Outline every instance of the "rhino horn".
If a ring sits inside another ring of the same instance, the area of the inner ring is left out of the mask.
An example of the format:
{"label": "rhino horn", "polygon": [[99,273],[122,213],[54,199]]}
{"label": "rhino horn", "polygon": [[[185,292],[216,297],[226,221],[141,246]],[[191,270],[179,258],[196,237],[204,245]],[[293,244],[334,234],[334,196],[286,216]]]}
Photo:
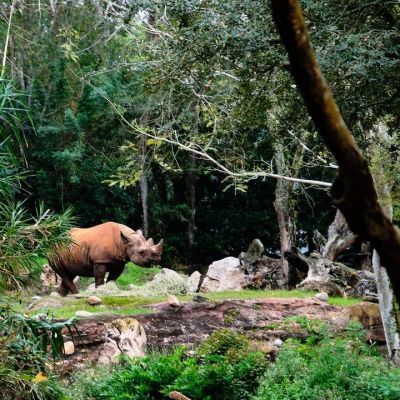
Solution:
{"label": "rhino horn", "polygon": [[161,240],[158,244],[154,246],[154,250],[160,254],[162,253],[163,247],[163,239],[161,239]]}
{"label": "rhino horn", "polygon": [[137,234],[142,236],[143,234],[142,229],[141,231],[140,229],[136,231]]}
{"label": "rhino horn", "polygon": [[146,245],[150,246],[154,246],[154,243],[152,238],[150,238],[146,241]]}

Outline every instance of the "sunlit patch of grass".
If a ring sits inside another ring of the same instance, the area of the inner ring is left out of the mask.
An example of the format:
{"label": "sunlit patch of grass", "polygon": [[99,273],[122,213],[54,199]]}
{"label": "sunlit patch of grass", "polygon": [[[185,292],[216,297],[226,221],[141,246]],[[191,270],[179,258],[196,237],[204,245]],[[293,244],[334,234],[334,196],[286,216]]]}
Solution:
{"label": "sunlit patch of grass", "polygon": [[266,291],[262,290],[255,290],[245,289],[247,290],[235,291],[227,291],[208,293],[199,293],[200,295],[208,298],[212,300],[235,299],[254,299],[261,298],[259,299],[272,298],[302,298],[313,297],[317,292],[306,292],[298,290],[270,290]]}
{"label": "sunlit patch of grass", "polygon": [[[198,293],[202,296],[215,301],[227,299],[239,300],[254,299],[281,298],[312,298],[318,292],[294,290],[271,290],[267,291],[259,290],[242,290],[240,291],[227,291],[208,293]],[[333,297],[329,297],[328,304],[338,306],[347,307],[358,304],[363,300],[360,298],[351,298]]]}
{"label": "sunlit patch of grass", "polygon": [[161,268],[157,267],[146,268],[140,267],[130,262],[126,266],[124,271],[122,275],[117,279],[116,283],[119,288],[123,289],[127,288],[131,284],[138,286],[140,286],[152,280],[156,274],[160,272]]}
{"label": "sunlit patch of grass", "polygon": [[328,301],[328,304],[337,306],[348,307],[361,303],[363,301],[362,298],[353,298],[349,297],[345,298],[341,297],[330,297]]}

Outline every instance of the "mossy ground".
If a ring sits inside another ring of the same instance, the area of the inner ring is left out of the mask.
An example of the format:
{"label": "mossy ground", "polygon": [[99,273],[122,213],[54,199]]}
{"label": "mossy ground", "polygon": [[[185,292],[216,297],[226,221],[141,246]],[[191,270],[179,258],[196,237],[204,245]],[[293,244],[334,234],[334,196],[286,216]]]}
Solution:
{"label": "mossy ground", "polygon": [[[102,297],[102,306],[90,306],[85,298],[77,298],[69,296],[65,298],[47,296],[43,296],[39,301],[34,302],[34,307],[27,311],[27,306],[33,301],[27,296],[18,296],[10,301],[16,311],[32,315],[32,314],[47,313],[57,318],[69,318],[74,316],[76,311],[86,311],[94,313],[106,313],[127,314],[132,315],[152,312],[150,307],[145,307],[150,305],[166,301],[165,297],[151,297],[130,296],[126,297],[106,296]],[[242,300],[251,299],[280,298],[309,298],[314,296],[316,292],[306,292],[298,290],[271,290],[267,291],[259,290],[246,290],[237,291],[227,291],[211,293],[198,293],[202,296],[214,301],[230,299]],[[157,267],[149,268],[142,268],[131,263],[128,263],[123,274],[118,279],[116,283],[120,289],[127,289],[130,284],[140,286],[151,280],[161,269]],[[328,303],[332,305],[347,307],[360,303],[362,299],[350,298],[330,297]],[[193,295],[176,296],[182,301],[187,301],[192,300]],[[91,279],[87,278],[81,284],[82,288],[87,287],[91,283]],[[39,260],[42,265],[48,262],[44,259]]]}
{"label": "mossy ground", "polygon": [[[74,316],[76,311],[86,311],[94,313],[106,313],[127,314],[132,315],[152,312],[150,307],[145,306],[166,301],[166,297],[139,297],[135,296],[121,297],[108,296],[102,297],[102,306],[90,306],[85,298],[77,298],[68,296],[66,298],[43,296],[31,310],[27,310],[27,305],[31,302],[29,298],[13,299],[12,304],[17,311],[32,315],[32,314],[47,313],[57,318],[69,318]],[[241,291],[231,291],[211,293],[200,293],[200,295],[214,301],[218,301],[228,299],[236,299],[240,300],[253,299],[278,298],[305,298],[314,296],[314,292],[305,292],[294,290],[290,291],[286,290],[260,291],[254,290],[243,290]],[[328,304],[346,307],[359,303],[361,299],[331,297]],[[193,295],[177,296],[182,301],[187,301],[192,300]]]}

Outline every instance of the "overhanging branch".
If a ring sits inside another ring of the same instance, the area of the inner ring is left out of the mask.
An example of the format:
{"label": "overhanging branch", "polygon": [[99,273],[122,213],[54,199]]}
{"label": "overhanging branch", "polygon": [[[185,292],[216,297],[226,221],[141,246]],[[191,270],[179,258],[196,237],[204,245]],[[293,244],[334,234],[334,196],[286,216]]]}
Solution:
{"label": "overhanging branch", "polygon": [[177,147],[202,159],[206,160],[215,165],[218,171],[226,175],[236,178],[240,178],[249,180],[266,177],[269,178],[281,179],[293,182],[315,186],[332,187],[332,183],[322,181],[296,178],[263,171],[254,171],[250,172],[246,171],[241,171],[237,172],[231,170],[218,161],[198,145],[196,144],[187,144],[168,138],[156,135],[156,134],[146,131],[130,123],[123,115],[116,106],[104,93],[91,83],[82,78],[77,75],[70,69],[71,73],[79,80],[93,88],[101,97],[105,99],[119,116],[122,122],[131,128],[136,133],[155,140],[165,142]]}

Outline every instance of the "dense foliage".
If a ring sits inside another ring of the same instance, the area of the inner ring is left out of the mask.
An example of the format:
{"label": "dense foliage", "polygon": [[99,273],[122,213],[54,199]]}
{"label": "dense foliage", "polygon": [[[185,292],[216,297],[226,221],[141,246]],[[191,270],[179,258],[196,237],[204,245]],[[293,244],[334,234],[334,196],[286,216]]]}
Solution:
{"label": "dense foliage", "polygon": [[0,296],[0,383],[1,387],[0,398],[6,400],[12,399],[19,400],[60,400],[65,398],[56,377],[51,370],[51,359],[48,350],[49,346],[54,359],[63,352],[63,339],[61,333],[63,328],[73,329],[73,321],[59,322],[53,322],[46,318],[39,319],[25,316],[15,312]]}
{"label": "dense foliage", "polygon": [[[28,179],[32,196],[27,203],[32,210],[37,201],[43,201],[46,208],[62,211],[72,206],[84,227],[112,219],[136,228],[144,225],[151,236],[166,237],[165,264],[191,263],[204,265],[219,256],[238,254],[255,237],[259,237],[271,253],[279,249],[276,194],[281,197],[276,181],[269,178],[253,180],[252,173],[277,173],[305,179],[330,182],[334,173],[330,159],[320,142],[287,70],[286,58],[271,19],[269,4],[251,0],[226,2],[218,0],[184,2],[172,0],[116,2],[90,1],[84,2],[15,2],[6,73],[25,95],[31,111],[29,120],[36,126],[36,132],[22,120],[22,127],[29,143],[28,166],[34,173]],[[317,2],[304,0],[303,5],[319,60],[349,125],[368,155],[377,144],[381,155],[392,154],[383,165],[393,183],[393,194],[397,208],[397,163],[399,50],[399,7],[391,1],[365,3],[361,0]],[[307,245],[314,229],[325,232],[334,213],[325,190],[298,183],[282,188],[287,194],[285,208],[296,228],[293,240],[299,246]],[[0,28],[6,37],[11,5],[3,4],[0,9],[3,17]],[[370,134],[378,122],[386,125],[387,141]],[[218,165],[193,154],[190,149],[208,154]],[[242,176],[229,177],[221,166]]]}
{"label": "dense foliage", "polygon": [[169,354],[154,353],[144,358],[132,361],[124,360],[111,371],[99,369],[76,374],[70,394],[74,399],[167,399],[169,391],[177,391],[194,400],[215,399],[289,400],[330,398],[339,400],[372,399],[397,399],[400,393],[399,370],[391,370],[375,349],[364,343],[364,332],[357,324],[351,324],[343,336],[334,335],[322,322],[312,324],[308,321],[302,321],[312,333],[305,343],[294,340],[286,341],[275,362],[269,363],[265,354],[255,350],[255,346],[238,333],[225,329],[215,332],[194,352],[188,352],[182,347]]}

